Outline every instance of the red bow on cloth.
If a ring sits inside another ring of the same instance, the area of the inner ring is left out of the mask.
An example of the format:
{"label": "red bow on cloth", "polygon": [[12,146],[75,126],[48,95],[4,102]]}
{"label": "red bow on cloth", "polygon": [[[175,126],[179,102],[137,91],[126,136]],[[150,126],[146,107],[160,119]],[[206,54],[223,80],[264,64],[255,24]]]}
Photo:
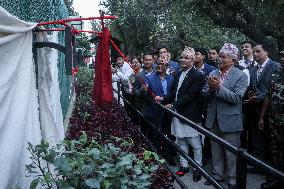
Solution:
{"label": "red bow on cloth", "polygon": [[95,69],[94,88],[93,99],[96,105],[101,105],[109,103],[111,103],[113,98],[112,83],[112,76],[110,60],[110,47],[109,40],[111,36],[108,28],[103,28],[103,31],[101,35],[98,35],[101,39],[98,45],[97,51],[95,59]]}
{"label": "red bow on cloth", "polygon": [[79,71],[79,67],[74,67],[76,68],[72,68],[72,76],[75,77],[75,76],[78,72]]}

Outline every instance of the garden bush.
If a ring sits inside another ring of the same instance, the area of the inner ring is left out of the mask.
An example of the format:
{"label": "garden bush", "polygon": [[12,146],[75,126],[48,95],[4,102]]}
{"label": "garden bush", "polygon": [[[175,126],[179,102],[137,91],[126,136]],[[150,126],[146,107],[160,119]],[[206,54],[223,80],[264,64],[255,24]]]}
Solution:
{"label": "garden bush", "polygon": [[[93,70],[86,67],[81,67],[77,75],[76,91],[77,97],[74,111],[70,120],[70,124],[67,138],[72,139],[76,139],[80,136],[80,131],[85,131],[89,137],[93,137],[101,143],[108,141],[111,136],[118,137],[123,139],[127,138],[131,138],[134,144],[127,150],[130,152],[136,154],[141,158],[145,150],[151,151],[151,149],[148,141],[141,137],[139,127],[131,121],[122,105],[114,98],[112,103],[104,105],[99,107],[95,106],[92,98],[93,96]],[[151,188],[172,188],[172,177],[168,171],[158,162],[155,163],[160,167],[152,176],[152,183]],[[152,160],[148,162],[155,161],[156,160]]]}
{"label": "garden bush", "polygon": [[[62,147],[66,148],[66,153],[58,152],[54,148],[49,148],[45,142],[40,145],[44,145],[45,152],[49,153],[50,149],[54,159],[52,161],[58,174],[62,176],[62,187],[66,182],[71,186],[77,188],[82,188],[86,187],[97,188],[99,184],[101,188],[151,188],[155,189],[162,188],[172,188],[172,177],[162,164],[162,162],[156,153],[151,152],[148,141],[141,137],[139,129],[128,117],[123,107],[114,98],[112,103],[101,106],[95,106],[93,100],[93,70],[86,67],[80,67],[76,77],[76,96],[75,107],[71,117],[65,143]],[[35,149],[40,148],[30,146],[30,151],[36,153]],[[33,171],[35,165],[29,165],[29,171]],[[47,154],[40,158],[46,161],[45,156],[51,156]],[[78,187],[77,183],[84,183]],[[81,140],[90,141],[85,143]],[[86,133],[83,136],[82,132]]]}
{"label": "garden bush", "polygon": [[89,139],[84,131],[78,140],[65,140],[63,144],[59,144],[51,147],[45,140],[35,147],[30,144],[28,149],[32,156],[31,158],[33,162],[26,166],[29,174],[37,174],[38,176],[33,181],[30,188],[33,189],[39,186],[42,188],[56,189],[69,188],[82,188],[86,189],[91,188],[114,189],[125,188],[149,188],[151,184],[151,176],[159,167],[156,162],[162,162],[156,154],[148,151],[143,154],[143,158],[139,158],[136,154],[128,151],[133,144],[132,138],[122,139],[115,137],[110,137],[104,144],[100,144],[95,140]]}

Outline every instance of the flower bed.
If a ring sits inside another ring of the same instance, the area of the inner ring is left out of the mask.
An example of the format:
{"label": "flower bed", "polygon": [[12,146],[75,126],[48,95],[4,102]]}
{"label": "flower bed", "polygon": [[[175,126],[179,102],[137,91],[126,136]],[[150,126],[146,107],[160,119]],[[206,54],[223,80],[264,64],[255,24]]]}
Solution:
{"label": "flower bed", "polygon": [[[101,145],[107,144],[112,140],[113,145],[118,145],[122,151],[131,154],[135,154],[137,158],[143,160],[149,167],[156,165],[158,169],[151,173],[151,188],[172,188],[172,179],[170,175],[160,162],[157,157],[151,159],[149,155],[156,154],[149,152],[149,145],[140,135],[138,126],[131,122],[123,107],[114,98],[112,103],[98,107],[94,106],[92,99],[93,89],[93,71],[85,67],[81,67],[77,75],[76,88],[76,98],[75,107],[71,118],[70,119],[70,123],[67,134],[67,140],[79,139],[82,131],[83,131],[87,134],[88,138],[93,138]],[[113,137],[122,139],[122,141],[130,141],[131,145],[123,147],[120,142],[114,142],[112,139]]]}

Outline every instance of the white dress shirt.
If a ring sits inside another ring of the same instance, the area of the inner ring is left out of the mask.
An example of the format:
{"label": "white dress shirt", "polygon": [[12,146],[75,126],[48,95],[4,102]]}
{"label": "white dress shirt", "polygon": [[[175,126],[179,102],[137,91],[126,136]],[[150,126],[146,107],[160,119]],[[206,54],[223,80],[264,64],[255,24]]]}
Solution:
{"label": "white dress shirt", "polygon": [[134,72],[132,68],[131,68],[129,64],[124,62],[123,66],[117,68],[117,72],[112,74],[112,82],[115,82],[120,81],[122,84],[123,89],[128,93],[132,91],[129,91],[129,80],[131,75],[135,73]]}

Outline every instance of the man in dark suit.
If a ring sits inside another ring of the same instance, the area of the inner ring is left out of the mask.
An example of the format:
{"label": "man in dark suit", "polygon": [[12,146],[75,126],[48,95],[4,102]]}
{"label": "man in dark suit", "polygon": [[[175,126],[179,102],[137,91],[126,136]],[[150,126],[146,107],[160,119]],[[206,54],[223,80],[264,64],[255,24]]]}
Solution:
{"label": "man in dark suit", "polygon": [[[268,117],[264,115],[265,127],[260,129],[258,126],[258,122],[261,110],[264,100],[269,88],[270,82],[271,84],[272,73],[281,68],[280,64],[269,59],[268,54],[268,48],[263,44],[258,44],[254,46],[253,51],[254,59],[257,63],[257,65],[250,69],[250,84],[249,89],[248,98],[245,102],[250,104],[253,108],[251,114],[252,139],[252,149],[253,153],[256,157],[266,161],[268,161],[268,153],[269,145],[268,147],[269,142]],[[257,170],[253,169],[248,171],[255,172],[259,170]]]}
{"label": "man in dark suit", "polygon": [[[166,74],[166,71],[168,67],[168,64],[160,63],[159,63],[156,68],[156,73],[150,75],[145,78],[145,89],[148,93],[148,97],[153,98],[148,101],[148,102],[143,112],[143,115],[148,119],[155,124],[155,126],[165,131],[167,130],[165,121],[163,120],[167,118],[168,117],[164,117],[164,113],[154,102],[154,97],[157,96],[167,97],[172,89],[174,80],[173,76]],[[152,141],[159,151],[160,151],[161,145],[161,139],[159,134],[155,131],[149,128],[148,127],[150,141],[151,140]],[[168,160],[170,159],[166,157],[164,157]]]}
{"label": "man in dark suit", "polygon": [[[180,63],[182,70],[177,73],[175,77],[174,83],[174,87],[173,91],[169,97],[164,98],[156,97],[157,100],[168,101],[172,101],[172,103],[165,106],[171,108],[196,123],[201,124],[201,110],[198,97],[202,89],[205,82],[205,79],[201,73],[194,69],[193,65],[195,56],[195,52],[193,48],[186,47],[181,54]],[[177,143],[187,154],[189,150],[189,144],[193,148],[194,156],[194,160],[200,165],[202,165],[202,149],[201,138],[200,133],[185,123],[180,121],[178,118],[174,117],[172,121],[171,127],[171,131],[173,135],[177,138]],[[180,170],[176,173],[180,176],[182,176],[189,171],[188,163],[186,159],[180,156]],[[201,179],[201,174],[196,170],[194,170],[193,177],[193,181],[196,182]]]}
{"label": "man in dark suit", "polygon": [[[135,74],[134,79],[133,77],[132,91],[132,95],[135,96],[135,104],[137,105],[137,109],[141,112],[143,113],[144,112],[147,105],[149,103],[145,97],[145,92],[143,92],[142,88],[145,84],[145,79],[146,77],[155,73],[154,68],[153,70],[154,59],[152,54],[148,52],[146,52],[143,57],[143,70]],[[139,121],[140,128],[142,132],[145,136],[149,138],[150,133],[149,131],[149,127],[142,118]]]}
{"label": "man in dark suit", "polygon": [[[208,102],[207,112],[206,127],[209,128],[211,132],[235,146],[240,147],[240,134],[243,128],[242,119],[242,99],[247,88],[248,79],[246,74],[240,70],[234,67],[234,63],[238,55],[238,48],[234,45],[226,42],[220,51],[219,58],[220,63],[219,70],[215,70],[211,72],[207,83],[202,92],[204,97]],[[218,144],[217,142],[211,141],[212,156],[213,164],[213,177],[219,181],[223,181],[224,179],[225,168],[227,168],[229,189],[236,189],[236,159],[235,155]],[[208,181],[204,184],[209,185]]]}

